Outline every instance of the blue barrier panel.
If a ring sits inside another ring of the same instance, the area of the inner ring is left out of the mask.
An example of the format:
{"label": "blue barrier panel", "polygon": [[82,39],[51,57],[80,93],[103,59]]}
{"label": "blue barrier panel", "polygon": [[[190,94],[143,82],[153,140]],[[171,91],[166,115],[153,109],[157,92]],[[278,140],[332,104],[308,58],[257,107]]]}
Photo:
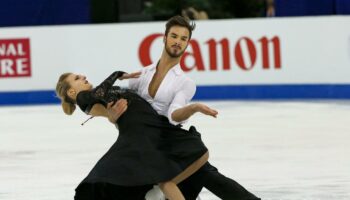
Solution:
{"label": "blue barrier panel", "polygon": [[46,104],[56,104],[60,102],[60,101],[56,96],[55,92],[52,90],[47,90],[45,91],[31,91],[11,92],[0,92],[0,105],[27,105]]}
{"label": "blue barrier panel", "polygon": [[[194,99],[198,100],[260,100],[269,99],[273,100],[312,99],[350,99],[350,84],[338,85],[340,84],[333,85],[327,84],[321,85],[232,85],[210,86],[198,86]],[[0,92],[0,105],[26,105],[49,104],[57,104],[61,101],[56,96],[54,90],[47,90],[45,91],[34,91],[12,92]]]}
{"label": "blue barrier panel", "polygon": [[41,25],[46,25],[69,24],[85,24],[90,22],[90,0],[5,0],[0,2],[0,26],[18,26]]}
{"label": "blue barrier panel", "polygon": [[336,14],[343,15],[349,15],[350,13],[350,1],[348,0],[335,0],[335,6]]}
{"label": "blue barrier panel", "polygon": [[242,85],[234,86],[230,85],[216,86],[198,86],[196,92],[195,99],[213,100],[218,99],[257,99],[255,100],[264,99],[328,99],[350,99],[350,85],[330,85],[326,84],[324,85]]}
{"label": "blue barrier panel", "polygon": [[335,11],[334,0],[275,0],[275,4],[276,16],[306,16],[325,15],[330,15],[335,14]]}

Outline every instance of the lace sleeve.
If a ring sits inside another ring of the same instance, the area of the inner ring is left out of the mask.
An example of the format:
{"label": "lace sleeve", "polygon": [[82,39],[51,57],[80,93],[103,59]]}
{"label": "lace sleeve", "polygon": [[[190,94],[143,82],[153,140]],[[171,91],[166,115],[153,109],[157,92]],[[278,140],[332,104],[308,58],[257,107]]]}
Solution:
{"label": "lace sleeve", "polygon": [[95,98],[100,99],[104,99],[104,98],[108,91],[113,85],[115,81],[125,73],[126,72],[119,71],[117,71],[113,73],[107,78],[99,85],[93,90],[93,94]]}
{"label": "lace sleeve", "polygon": [[93,95],[92,91],[82,91],[78,93],[77,98],[77,105],[79,106],[82,111],[89,115],[90,112],[92,108],[95,104],[101,104],[105,106],[106,105],[104,101],[100,99],[95,98]]}
{"label": "lace sleeve", "polygon": [[89,114],[92,108],[95,104],[101,104],[106,107],[108,102],[106,100],[106,94],[108,94],[108,90],[111,89],[115,81],[125,73],[121,71],[117,71],[113,73],[99,85],[94,89],[90,91],[82,91],[78,93],[77,98],[77,103],[81,110],[87,114]]}

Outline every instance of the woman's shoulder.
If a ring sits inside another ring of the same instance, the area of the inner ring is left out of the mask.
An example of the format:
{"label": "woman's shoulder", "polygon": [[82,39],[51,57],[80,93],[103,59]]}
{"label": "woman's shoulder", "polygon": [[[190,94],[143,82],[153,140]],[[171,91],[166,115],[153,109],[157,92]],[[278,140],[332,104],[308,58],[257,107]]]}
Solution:
{"label": "woman's shoulder", "polygon": [[77,104],[80,108],[81,110],[87,114],[89,113],[92,107],[96,104],[101,104],[105,106],[106,106],[106,103],[102,100],[98,98],[95,97],[93,90],[85,90],[87,91],[82,91],[78,93],[76,100]]}
{"label": "woman's shoulder", "polygon": [[84,103],[87,99],[91,98],[91,91],[87,91],[87,90],[85,91],[80,91],[77,95],[76,99],[78,106],[80,103]]}
{"label": "woman's shoulder", "polygon": [[76,101],[76,102],[79,107],[82,111],[86,113],[87,109],[89,106],[92,96],[90,91],[81,91],[77,94]]}

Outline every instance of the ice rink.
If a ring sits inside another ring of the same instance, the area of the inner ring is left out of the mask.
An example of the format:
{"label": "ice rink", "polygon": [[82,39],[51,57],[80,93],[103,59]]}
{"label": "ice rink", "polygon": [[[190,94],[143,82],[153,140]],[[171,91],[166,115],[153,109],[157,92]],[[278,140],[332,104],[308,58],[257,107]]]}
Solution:
{"label": "ice rink", "polygon": [[[186,126],[193,124],[202,133],[202,137],[210,151],[210,162],[220,170],[223,174],[232,178],[241,184],[253,193],[265,200],[350,200],[350,101],[216,101],[206,103],[220,112],[217,119],[196,114]],[[108,149],[114,142],[118,135],[117,129],[105,119],[96,118],[83,125],[79,125],[89,117],[78,111],[72,116],[65,116],[58,105],[46,106],[0,107],[0,200],[64,200],[73,199],[75,187],[87,174],[97,161]],[[203,200],[212,200],[219,199],[204,189],[199,197]]]}

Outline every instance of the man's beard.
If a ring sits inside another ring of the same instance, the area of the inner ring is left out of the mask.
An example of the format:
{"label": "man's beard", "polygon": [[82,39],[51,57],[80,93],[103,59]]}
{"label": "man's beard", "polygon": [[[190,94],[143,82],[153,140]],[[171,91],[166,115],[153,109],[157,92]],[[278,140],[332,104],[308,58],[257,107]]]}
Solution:
{"label": "man's beard", "polygon": [[172,52],[171,48],[173,47],[168,47],[167,43],[165,46],[165,49],[168,55],[173,58],[177,58],[182,56],[186,48],[184,50],[175,52]]}

